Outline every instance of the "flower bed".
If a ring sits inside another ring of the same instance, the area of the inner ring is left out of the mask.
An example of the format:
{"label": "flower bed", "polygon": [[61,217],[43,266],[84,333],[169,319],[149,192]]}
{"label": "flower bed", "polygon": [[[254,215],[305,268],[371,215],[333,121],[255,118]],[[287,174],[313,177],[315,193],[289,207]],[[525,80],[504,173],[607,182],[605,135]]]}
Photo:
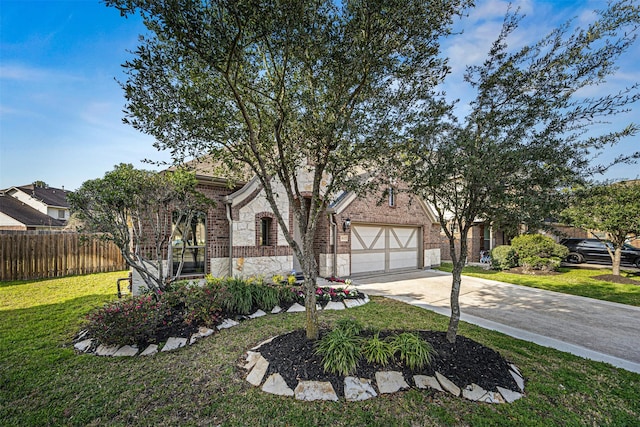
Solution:
{"label": "flower bed", "polygon": [[[273,284],[258,278],[241,279],[235,278],[220,278],[208,277],[205,283],[196,283],[189,281],[173,282],[158,299],[150,295],[135,296],[113,302],[95,310],[86,317],[86,325],[88,335],[107,345],[136,345],[141,347],[162,341],[171,336],[188,336],[202,326],[214,329],[222,323],[224,319],[240,319],[259,310],[271,312],[276,306],[285,311],[295,303],[305,305],[304,286],[291,284],[293,280],[276,277]],[[339,302],[350,299],[362,299],[366,296],[355,289],[349,289],[350,280],[332,280],[345,286],[324,286],[316,288],[316,301],[323,308],[330,302]]]}

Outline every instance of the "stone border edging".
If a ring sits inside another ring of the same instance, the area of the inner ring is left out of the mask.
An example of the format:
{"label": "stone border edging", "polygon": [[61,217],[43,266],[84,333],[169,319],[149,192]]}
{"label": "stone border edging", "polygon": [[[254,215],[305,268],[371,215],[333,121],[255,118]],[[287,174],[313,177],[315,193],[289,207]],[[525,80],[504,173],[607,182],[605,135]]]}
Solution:
{"label": "stone border edging", "polygon": [[[171,337],[161,346],[158,344],[151,344],[142,351],[135,345],[130,345],[120,346],[116,345],[108,346],[100,343],[94,338],[87,338],[88,330],[82,330],[74,340],[74,348],[78,353],[89,354],[94,354],[98,356],[123,357],[144,356],[151,356],[161,352],[173,351],[188,345],[192,345],[199,340],[215,333],[215,330],[205,327],[200,327],[197,333],[193,334],[189,338],[181,337]],[[319,304],[316,305],[318,311],[331,310],[342,310],[351,308],[366,304],[370,301],[368,295],[361,293],[365,298],[351,299],[345,299],[342,301],[329,301],[324,308]],[[295,303],[285,311],[278,306],[274,307],[270,313],[272,314],[305,312],[305,307],[298,303]],[[220,324],[215,327],[217,331],[230,328],[240,324],[241,323],[233,319],[227,318]],[[253,319],[268,315],[262,310],[258,310],[254,313],[243,318],[245,319]]]}
{"label": "stone border edging", "polygon": [[[261,390],[268,393],[283,396],[294,396],[297,400],[310,401],[321,400],[338,401],[339,399],[331,383],[324,381],[299,381],[296,387],[292,390],[286,383],[280,373],[273,373],[268,378],[264,378],[270,364],[257,350],[277,337],[273,337],[260,343],[246,353],[246,363],[240,367],[248,371],[246,380],[256,388],[262,385]],[[433,389],[440,392],[445,392],[477,402],[494,403],[512,403],[524,396],[524,378],[517,367],[509,363],[509,372],[519,388],[519,392],[498,386],[496,391],[487,391],[475,383],[460,387],[437,371],[434,376],[416,375],[412,378],[417,389]],[[348,376],[344,379],[344,392],[346,401],[361,401],[376,397],[380,394],[388,394],[412,388],[406,381],[402,373],[397,371],[380,371],[375,374],[375,380]]]}

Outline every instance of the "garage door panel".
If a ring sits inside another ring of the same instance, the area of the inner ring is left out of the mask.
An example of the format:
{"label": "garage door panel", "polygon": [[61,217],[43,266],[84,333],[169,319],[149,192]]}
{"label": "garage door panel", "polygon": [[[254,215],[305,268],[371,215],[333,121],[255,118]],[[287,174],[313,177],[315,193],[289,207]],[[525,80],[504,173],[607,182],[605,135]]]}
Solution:
{"label": "garage door panel", "polygon": [[405,268],[418,268],[418,260],[415,251],[407,251],[405,252],[393,252],[389,253],[389,269],[391,270]]}
{"label": "garage door panel", "polygon": [[352,269],[351,273],[354,274],[377,271],[385,271],[385,252],[380,252],[378,253],[370,253],[352,254],[351,261],[352,259]]}
{"label": "garage door panel", "polygon": [[375,225],[364,225],[352,224],[351,235],[351,273],[353,274],[415,268],[419,268],[419,227],[408,227]]}
{"label": "garage door panel", "polygon": [[385,249],[384,234],[384,228],[379,226],[352,226],[352,237],[356,237],[352,241],[352,247],[358,250],[381,249]]}
{"label": "garage door panel", "polygon": [[394,227],[389,229],[390,233],[389,246],[391,249],[408,248],[417,249],[417,236],[416,229],[406,228],[402,228]]}

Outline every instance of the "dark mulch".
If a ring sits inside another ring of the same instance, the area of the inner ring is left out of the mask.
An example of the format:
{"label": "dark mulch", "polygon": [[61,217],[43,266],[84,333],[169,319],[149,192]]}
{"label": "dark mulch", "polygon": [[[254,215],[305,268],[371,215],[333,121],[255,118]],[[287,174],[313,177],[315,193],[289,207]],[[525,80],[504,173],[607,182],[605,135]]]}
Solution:
{"label": "dark mulch", "polygon": [[[490,391],[495,391],[498,386],[518,392],[518,387],[510,373],[507,361],[497,352],[463,336],[458,336],[454,345],[448,343],[445,332],[423,331],[416,331],[435,348],[436,354],[431,365],[419,371],[413,371],[401,364],[394,363],[384,366],[368,363],[363,357],[352,376],[374,380],[377,371],[401,371],[410,386],[415,386],[413,376],[418,374],[433,376],[437,370],[461,388],[474,383]],[[344,397],[344,376],[328,373],[324,371],[321,357],[315,353],[314,342],[307,340],[304,329],[279,336],[269,343],[263,345],[257,350],[269,363],[269,368],[266,376],[276,373],[280,374],[291,389],[295,388],[299,381],[313,380],[331,382],[338,396]],[[393,332],[384,331],[379,334],[381,338],[387,336]],[[328,332],[322,331],[321,336]]]}
{"label": "dark mulch", "polygon": [[185,322],[181,313],[177,312],[172,314],[169,316],[165,316],[164,321],[166,323],[158,327],[154,336],[147,342],[137,344],[142,348],[149,344],[154,343],[156,344],[167,341],[171,337],[189,337],[198,331],[199,325],[193,323],[189,324]]}
{"label": "dark mulch", "polygon": [[608,274],[604,275],[594,276],[591,278],[598,280],[620,284],[640,285],[640,282],[626,277],[613,275],[614,274]]}

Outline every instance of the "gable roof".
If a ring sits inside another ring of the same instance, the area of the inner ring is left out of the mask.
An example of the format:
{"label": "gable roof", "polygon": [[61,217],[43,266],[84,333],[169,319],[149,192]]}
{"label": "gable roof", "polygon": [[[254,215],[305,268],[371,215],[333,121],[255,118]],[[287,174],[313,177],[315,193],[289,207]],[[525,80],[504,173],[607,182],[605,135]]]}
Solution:
{"label": "gable roof", "polygon": [[[212,155],[199,157],[186,162],[179,165],[195,173],[196,177],[201,180],[208,181],[217,181],[226,185],[233,184],[235,187],[242,186],[251,180],[254,175],[248,165],[238,163],[233,169],[227,164],[220,160],[215,159]],[[177,165],[172,165],[166,171],[173,171],[177,169]]]}
{"label": "gable roof", "polygon": [[11,196],[0,193],[0,212],[29,227],[40,227],[45,226],[62,227],[66,225],[66,221],[53,218],[47,215],[42,213],[19,200]]}
{"label": "gable roof", "polygon": [[39,186],[40,185],[29,184],[10,188],[5,191],[6,193],[11,194],[13,190],[20,191],[40,201],[46,205],[52,207],[70,208],[70,207],[66,197],[67,191],[63,189]]}

